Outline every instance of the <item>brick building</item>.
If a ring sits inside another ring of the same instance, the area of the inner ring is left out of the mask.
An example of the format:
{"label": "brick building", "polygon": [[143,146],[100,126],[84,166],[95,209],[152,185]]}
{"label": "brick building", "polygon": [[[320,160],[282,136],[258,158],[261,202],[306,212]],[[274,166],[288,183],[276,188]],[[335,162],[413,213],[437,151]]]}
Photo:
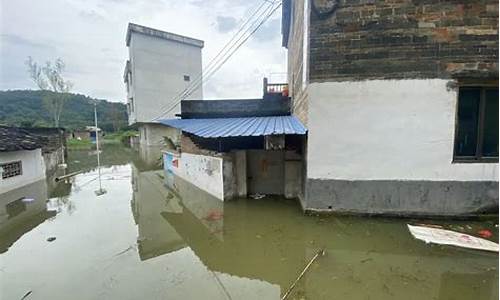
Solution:
{"label": "brick building", "polygon": [[288,49],[288,79],[293,111],[309,129],[305,145],[306,159],[303,166],[304,178],[300,200],[304,209],[309,210],[355,213],[406,215],[469,215],[497,209],[498,202],[498,1],[490,0],[433,1],[429,0],[284,0],[282,20],[283,46]]}

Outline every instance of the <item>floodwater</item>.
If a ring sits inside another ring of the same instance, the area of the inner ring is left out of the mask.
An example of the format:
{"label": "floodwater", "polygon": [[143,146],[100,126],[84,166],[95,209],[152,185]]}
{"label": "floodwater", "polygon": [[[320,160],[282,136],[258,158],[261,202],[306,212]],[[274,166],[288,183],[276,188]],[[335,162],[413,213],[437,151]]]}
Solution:
{"label": "floodwater", "polygon": [[102,184],[108,193],[98,197],[93,192],[99,188],[95,167],[95,151],[74,151],[69,153],[69,171],[86,170],[67,183],[40,182],[0,196],[0,299],[133,299],[280,299],[318,250],[325,249],[325,255],[319,257],[298,282],[288,299],[498,299],[498,254],[427,244],[412,238],[406,227],[407,222],[439,223],[454,229],[475,234],[478,230],[487,228],[493,231],[493,240],[498,241],[497,220],[447,222],[443,221],[345,217],[304,216],[296,202],[278,198],[242,199],[224,203],[183,182],[179,182],[176,194],[164,186],[165,176],[159,167],[157,150],[136,151],[120,146],[106,146],[103,152]]}

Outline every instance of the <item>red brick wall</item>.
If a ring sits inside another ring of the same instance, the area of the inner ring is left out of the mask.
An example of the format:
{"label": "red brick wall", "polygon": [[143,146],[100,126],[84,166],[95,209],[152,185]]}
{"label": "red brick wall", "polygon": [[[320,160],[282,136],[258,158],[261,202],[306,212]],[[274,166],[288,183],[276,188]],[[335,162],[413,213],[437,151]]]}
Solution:
{"label": "red brick wall", "polygon": [[[322,18],[311,9],[310,26],[310,81],[333,81],[396,78],[458,78],[463,77],[498,78],[498,0],[340,0],[337,10],[333,14]],[[321,10],[330,0],[311,0]]]}

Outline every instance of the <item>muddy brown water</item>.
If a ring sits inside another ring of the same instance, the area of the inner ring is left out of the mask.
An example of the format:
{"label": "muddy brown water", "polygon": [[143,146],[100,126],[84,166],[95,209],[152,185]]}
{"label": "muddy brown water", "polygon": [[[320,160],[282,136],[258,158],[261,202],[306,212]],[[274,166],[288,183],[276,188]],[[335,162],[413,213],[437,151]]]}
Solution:
{"label": "muddy brown water", "polygon": [[178,181],[176,193],[166,188],[164,172],[158,168],[157,150],[136,151],[118,146],[107,146],[103,152],[102,184],[108,193],[97,198],[94,193],[98,186],[95,167],[95,151],[73,151],[69,153],[69,171],[88,170],[67,183],[55,184],[42,181],[0,196],[0,299],[62,299],[279,299],[319,249],[325,249],[326,254],[317,259],[298,283],[288,299],[498,299],[498,255],[446,246],[428,245],[412,238],[406,227],[407,222],[438,223],[452,229],[474,234],[481,229],[493,230],[493,240],[498,241],[497,220],[473,221],[440,221],[330,216],[305,216],[296,202],[275,197],[221,202],[186,182]]}

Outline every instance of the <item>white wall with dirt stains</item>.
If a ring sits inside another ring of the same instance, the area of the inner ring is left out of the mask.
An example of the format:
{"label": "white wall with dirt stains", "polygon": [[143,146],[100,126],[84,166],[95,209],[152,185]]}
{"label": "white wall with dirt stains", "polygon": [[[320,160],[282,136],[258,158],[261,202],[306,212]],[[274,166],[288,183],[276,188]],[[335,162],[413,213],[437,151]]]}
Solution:
{"label": "white wall with dirt stains", "polygon": [[170,172],[179,177],[191,183],[201,189],[223,201],[224,199],[223,166],[223,159],[218,157],[209,156],[186,153],[182,153],[179,155],[171,155],[164,154],[164,161],[166,172]]}
{"label": "white wall with dirt stains", "polygon": [[37,149],[33,150],[29,150],[6,152],[0,152],[0,165],[21,161],[22,174],[20,175],[4,179],[2,179],[2,175],[0,173],[0,194],[5,193],[9,191],[37,181],[45,178],[45,166],[42,154],[41,149]]}
{"label": "white wall with dirt stains", "polygon": [[313,83],[309,85],[308,159],[307,174],[308,178],[352,180],[391,180],[472,181],[498,181],[498,163],[452,163],[453,157],[457,95],[458,89],[449,87],[450,80],[433,79],[433,80],[415,79],[417,80],[375,80],[352,82],[333,82]]}

